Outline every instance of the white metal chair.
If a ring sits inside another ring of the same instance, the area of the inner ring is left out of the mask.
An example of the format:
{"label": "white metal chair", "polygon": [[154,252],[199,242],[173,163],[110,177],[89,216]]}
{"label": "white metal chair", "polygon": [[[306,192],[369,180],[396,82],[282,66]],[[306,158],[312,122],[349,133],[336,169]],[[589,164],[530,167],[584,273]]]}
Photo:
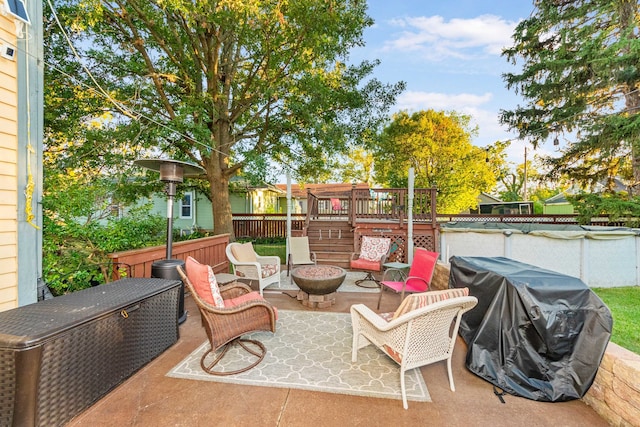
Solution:
{"label": "white metal chair", "polygon": [[[352,361],[356,362],[359,349],[371,344],[379,348],[400,366],[400,374],[403,408],[408,409],[406,394],[404,373],[408,370],[443,360],[447,360],[448,376],[451,390],[455,391],[452,373],[451,361],[462,314],[474,307],[477,303],[477,298],[469,296],[463,296],[444,299],[418,308],[402,313],[404,308],[414,305],[419,306],[420,297],[429,299],[433,296],[441,296],[445,291],[410,294],[398,310],[392,320],[388,321],[363,304],[359,304],[351,306],[351,313],[353,332]],[[455,319],[455,326],[451,326]]]}
{"label": "white metal chair", "polygon": [[280,258],[277,256],[261,256],[255,253],[252,244],[249,242],[243,244],[234,242],[228,244],[225,250],[227,258],[229,259],[234,274],[244,279],[258,282],[259,291],[262,296],[263,291],[267,286],[280,283]]}
{"label": "white metal chair", "polygon": [[287,264],[287,276],[289,276],[293,268],[297,265],[316,265],[316,253],[310,251],[308,236],[304,236],[300,237],[289,237],[289,252]]}

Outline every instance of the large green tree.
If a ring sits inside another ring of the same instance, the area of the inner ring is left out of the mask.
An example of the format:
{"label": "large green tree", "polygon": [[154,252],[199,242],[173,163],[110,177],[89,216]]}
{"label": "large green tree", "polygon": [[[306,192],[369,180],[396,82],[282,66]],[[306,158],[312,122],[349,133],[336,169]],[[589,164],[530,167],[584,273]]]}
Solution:
{"label": "large green tree", "polygon": [[112,126],[121,139],[127,139],[136,153],[145,156],[161,154],[198,163],[205,169],[205,182],[213,206],[214,228],[217,233],[232,232],[232,221],[228,192],[229,179],[245,168],[253,174],[264,174],[274,163],[288,166],[299,179],[316,175],[333,153],[346,151],[350,145],[365,140],[382,121],[404,84],[386,85],[370,77],[376,61],[347,66],[349,49],[363,44],[362,31],[373,23],[366,11],[366,2],[358,0],[216,0],[197,2],[182,0],[62,0],[56,2],[64,27],[73,29],[72,40],[83,62],[105,90],[99,91],[111,101]]}
{"label": "large green tree", "polygon": [[613,181],[615,175],[628,177],[637,193],[640,180],[640,6],[637,0],[535,0],[535,11],[515,28],[513,46],[504,51],[505,58],[519,66],[521,71],[504,75],[507,86],[523,97],[526,102],[513,110],[502,112],[500,120],[518,133],[520,138],[529,140],[535,147],[549,140],[566,138],[568,142],[556,158],[548,157],[545,163],[551,167],[550,178],[557,178],[565,174],[588,187],[597,182]]}
{"label": "large green tree", "polygon": [[[452,112],[446,113],[441,111],[427,110],[410,114],[404,111],[395,114],[390,122],[384,129],[379,140],[375,143],[374,152],[376,181],[392,187],[406,187],[409,167],[413,167],[415,171],[415,187],[436,187],[438,191],[437,198],[437,211],[443,213],[458,213],[472,207],[476,207],[479,193],[493,189],[497,181],[492,170],[489,151],[472,145],[471,138],[477,131],[470,126],[470,117]],[[495,148],[490,156],[500,157]]]}

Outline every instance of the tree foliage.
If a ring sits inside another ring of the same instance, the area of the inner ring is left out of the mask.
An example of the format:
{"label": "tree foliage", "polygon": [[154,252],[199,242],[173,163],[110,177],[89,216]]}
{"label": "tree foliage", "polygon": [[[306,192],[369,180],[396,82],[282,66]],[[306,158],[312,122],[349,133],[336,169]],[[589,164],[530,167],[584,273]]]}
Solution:
{"label": "tree foliage", "polygon": [[[58,204],[54,213],[45,202],[43,222],[43,279],[55,295],[71,292],[103,283],[111,277],[111,264],[108,254],[119,251],[163,244],[166,240],[166,221],[163,217],[150,215],[150,206],[142,207],[133,210],[124,218],[110,217],[101,221],[84,217],[70,218],[63,218],[55,213],[61,210]],[[67,193],[65,200],[72,206],[87,193],[80,190],[77,194]],[[67,212],[76,211],[76,207],[68,206]]]}
{"label": "tree foliage", "polygon": [[[362,44],[362,31],[373,22],[366,13],[366,3],[358,0],[302,0],[294,2],[275,0],[215,0],[206,2],[149,0],[58,0],[56,4],[66,26],[75,30],[72,39],[85,62],[104,87],[109,99],[118,100],[108,107],[114,132],[128,141],[136,154],[163,155],[200,164],[206,171],[204,180],[212,201],[215,233],[232,232],[228,187],[230,178],[246,168],[249,176],[267,176],[274,162],[287,166],[300,178],[315,176],[332,154],[346,151],[349,145],[364,140],[379,124],[404,84],[387,85],[369,77],[377,62],[347,65],[349,49]],[[56,95],[65,96],[62,89]]]}
{"label": "tree foliage", "polygon": [[[449,113],[426,110],[410,114],[403,111],[394,115],[391,122],[384,129],[379,140],[374,144],[375,176],[377,182],[393,187],[407,187],[408,169],[413,166],[415,173],[415,187],[436,187],[438,191],[437,200],[437,211],[444,213],[458,213],[472,207],[476,207],[479,193],[491,190],[497,182],[492,170],[489,151],[472,145],[470,140],[477,131],[470,127],[470,117],[453,112]],[[496,159],[500,158],[499,148],[494,147],[492,154]]]}
{"label": "tree foliage", "polygon": [[614,176],[629,178],[635,188],[640,182],[640,5],[636,0],[535,0],[535,11],[515,28],[513,46],[504,51],[504,56],[513,63],[521,66],[521,72],[504,74],[508,88],[513,89],[524,98],[525,104],[501,113],[501,121],[517,131],[520,138],[529,140],[536,147],[551,138],[565,138],[569,141],[556,158],[547,157],[546,163],[550,168],[550,178],[556,178],[565,174],[581,183],[586,187]]}
{"label": "tree foliage", "polygon": [[566,197],[571,203],[578,214],[578,220],[580,224],[590,224],[592,218],[604,216],[608,216],[610,222],[622,222],[629,227],[638,227],[640,224],[640,197],[634,197],[624,193],[617,193],[600,195],[584,193]]}

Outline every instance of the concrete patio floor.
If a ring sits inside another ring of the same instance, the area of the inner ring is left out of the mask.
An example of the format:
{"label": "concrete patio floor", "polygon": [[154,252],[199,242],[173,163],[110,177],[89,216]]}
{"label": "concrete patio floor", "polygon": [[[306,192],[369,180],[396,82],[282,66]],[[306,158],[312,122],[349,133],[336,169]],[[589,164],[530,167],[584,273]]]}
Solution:
{"label": "concrete patio floor", "polygon": [[[554,403],[533,401],[506,394],[504,405],[494,394],[491,384],[469,372],[464,365],[466,350],[464,342],[459,338],[453,357],[453,367],[456,392],[450,392],[445,361],[421,368],[433,402],[409,402],[409,409],[404,411],[401,400],[360,397],[292,389],[258,387],[171,378],[164,375],[206,339],[199,313],[191,298],[187,295],[184,302],[189,317],[180,327],[180,337],[177,343],[70,422],[67,427],[92,426],[284,426],[344,427],[349,426],[538,426],[604,426],[608,425],[597,413],[581,401]],[[347,312],[352,304],[363,303],[375,310],[378,297],[376,293],[338,293],[336,305],[323,311]],[[312,310],[302,306],[295,298],[295,291],[277,292],[266,290],[265,297],[281,310]],[[399,295],[384,293],[381,311],[394,311],[400,302]]]}

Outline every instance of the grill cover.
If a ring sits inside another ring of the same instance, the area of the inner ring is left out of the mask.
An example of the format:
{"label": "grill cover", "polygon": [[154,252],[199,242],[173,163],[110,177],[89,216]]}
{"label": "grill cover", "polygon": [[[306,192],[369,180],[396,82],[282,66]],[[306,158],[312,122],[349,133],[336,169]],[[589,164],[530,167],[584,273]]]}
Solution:
{"label": "grill cover", "polygon": [[463,316],[459,331],[468,346],[466,365],[472,372],[508,393],[539,401],[564,401],[582,398],[592,384],[610,338],[612,329],[612,317],[607,305],[579,279],[503,257],[454,257],[451,260],[450,287],[468,287],[471,295],[478,298],[478,305]]}

